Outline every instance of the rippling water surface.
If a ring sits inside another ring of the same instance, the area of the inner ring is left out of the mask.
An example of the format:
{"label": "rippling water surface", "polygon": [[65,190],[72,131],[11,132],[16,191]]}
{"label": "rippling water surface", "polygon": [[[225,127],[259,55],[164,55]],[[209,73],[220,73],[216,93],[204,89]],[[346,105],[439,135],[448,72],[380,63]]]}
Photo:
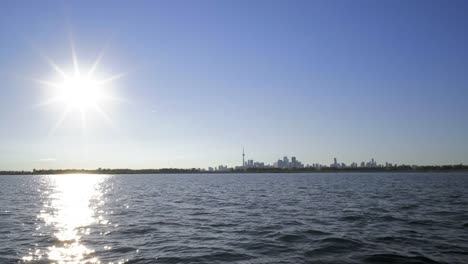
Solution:
{"label": "rippling water surface", "polygon": [[0,176],[0,263],[176,263],[468,263],[468,174],[430,173],[406,174],[332,173],[326,174],[279,174],[117,175]]}

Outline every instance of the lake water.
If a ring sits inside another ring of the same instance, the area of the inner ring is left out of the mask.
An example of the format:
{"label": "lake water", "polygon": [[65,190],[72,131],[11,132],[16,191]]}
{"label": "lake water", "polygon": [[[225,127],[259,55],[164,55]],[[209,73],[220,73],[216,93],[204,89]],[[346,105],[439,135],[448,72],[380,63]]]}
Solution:
{"label": "lake water", "polygon": [[334,173],[318,174],[218,174],[152,175],[71,175],[39,176],[0,176],[0,263],[260,263],[468,263],[468,173]]}

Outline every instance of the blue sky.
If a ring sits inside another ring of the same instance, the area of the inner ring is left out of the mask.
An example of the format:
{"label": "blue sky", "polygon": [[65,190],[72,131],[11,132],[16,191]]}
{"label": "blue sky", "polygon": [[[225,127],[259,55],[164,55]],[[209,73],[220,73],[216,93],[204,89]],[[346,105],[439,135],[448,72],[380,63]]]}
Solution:
{"label": "blue sky", "polygon": [[[379,162],[418,164],[468,163],[468,30],[468,3],[464,1],[1,1],[0,9],[0,169],[129,167],[134,168],[185,167],[205,167],[221,164],[240,165],[242,147],[246,147],[247,157],[270,163],[285,155],[296,155],[302,162],[331,164],[333,156],[346,163],[375,159]],[[72,62],[70,40],[74,43],[80,66],[90,65],[105,48],[99,71],[104,76],[126,72],[125,76],[114,81],[110,86],[112,94],[122,99],[101,104],[111,123],[95,112],[87,110],[84,130],[78,111],[71,111],[57,129],[52,129],[64,110],[64,104],[33,107],[48,98],[47,89],[29,78],[52,80],[56,74],[40,54],[46,55],[63,69],[70,69]]]}

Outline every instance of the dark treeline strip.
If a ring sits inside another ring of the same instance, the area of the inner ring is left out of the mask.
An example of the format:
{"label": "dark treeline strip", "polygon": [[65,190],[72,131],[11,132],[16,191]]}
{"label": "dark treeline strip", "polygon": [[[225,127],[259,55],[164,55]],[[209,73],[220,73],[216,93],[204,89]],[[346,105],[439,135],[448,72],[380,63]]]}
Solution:
{"label": "dark treeline strip", "polygon": [[280,168],[248,168],[239,170],[231,169],[224,171],[208,171],[196,168],[186,169],[169,168],[157,169],[141,169],[137,170],[131,169],[102,169],[100,168],[96,170],[74,169],[58,170],[38,170],[34,169],[33,171],[0,171],[0,175],[33,175],[56,174],[173,174],[196,173],[290,173],[313,172],[445,172],[468,171],[468,166],[464,165],[452,165],[430,166],[417,166],[401,165],[399,166],[367,168],[334,168],[330,167],[312,168],[288,168],[284,169]]}

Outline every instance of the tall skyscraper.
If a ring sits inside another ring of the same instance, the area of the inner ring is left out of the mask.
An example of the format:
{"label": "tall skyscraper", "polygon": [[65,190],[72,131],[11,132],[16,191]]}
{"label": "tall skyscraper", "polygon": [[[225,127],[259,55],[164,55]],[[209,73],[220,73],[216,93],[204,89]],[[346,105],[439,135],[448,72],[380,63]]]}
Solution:
{"label": "tall skyscraper", "polygon": [[295,156],[291,157],[291,162],[290,167],[294,168],[298,167],[298,162]]}
{"label": "tall skyscraper", "polygon": [[242,163],[242,167],[245,168],[245,154],[244,149],[243,147],[242,160],[243,158]]}

